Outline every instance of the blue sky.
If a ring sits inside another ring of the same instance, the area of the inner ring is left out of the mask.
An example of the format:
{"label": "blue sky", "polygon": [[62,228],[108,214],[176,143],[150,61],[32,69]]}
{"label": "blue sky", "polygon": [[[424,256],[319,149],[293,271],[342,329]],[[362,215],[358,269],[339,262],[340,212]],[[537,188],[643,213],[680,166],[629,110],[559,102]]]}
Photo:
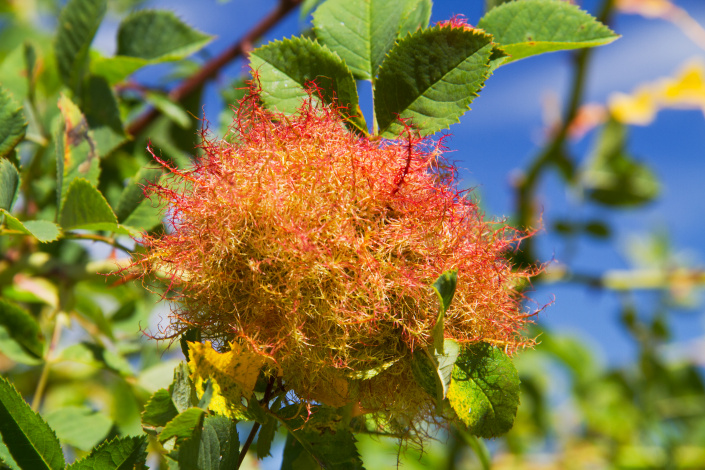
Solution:
{"label": "blue sky", "polygon": [[[653,126],[631,128],[629,146],[634,155],[651,166],[661,179],[664,191],[658,202],[635,211],[609,211],[580,203],[554,175],[548,175],[541,186],[540,199],[547,227],[555,218],[578,215],[606,217],[614,227],[614,239],[609,242],[596,242],[580,238],[574,263],[583,270],[595,274],[606,268],[628,268],[624,252],[635,237],[656,229],[666,231],[676,249],[695,266],[705,265],[705,249],[701,241],[705,228],[705,191],[701,181],[705,173],[705,118],[700,111],[662,111]],[[452,136],[447,142],[460,168],[461,185],[475,188],[488,214],[499,217],[512,213],[511,177],[531,160],[543,140],[543,102],[552,95],[561,101],[570,82],[570,53],[555,53],[520,61],[498,69],[462,120],[450,129]],[[691,57],[705,58],[705,51],[696,47],[676,26],[661,20],[649,20],[636,16],[619,15],[611,27],[624,37],[614,43],[597,49],[587,86],[587,100],[603,103],[613,91],[629,92],[639,83],[674,74]],[[559,331],[571,331],[602,349],[608,362],[623,362],[632,358],[631,345],[617,323],[618,305],[614,294],[567,286],[547,286],[534,295],[540,303],[555,297],[555,302],[539,319],[540,324]],[[174,10],[186,22],[217,37],[207,51],[218,54],[276,6],[276,0],[218,2],[214,0],[152,0],[147,6]],[[435,1],[432,23],[463,13],[473,25],[481,14],[483,1]],[[704,335],[703,311],[701,306],[694,311],[673,317],[677,342]],[[292,14],[271,31],[264,41],[296,35],[308,25],[297,13]],[[561,260],[566,254],[565,246],[559,239],[543,234],[540,243],[542,258]],[[215,124],[222,105],[214,85],[207,89],[204,105],[206,116]],[[114,50],[116,20],[100,30],[96,45],[105,51]],[[705,25],[705,2],[701,0],[684,0],[675,2],[689,11],[701,25]],[[220,86],[242,73],[245,62],[241,60],[230,65],[218,80]],[[576,154],[584,158],[594,132],[575,144]],[[594,12],[598,0],[584,0],[583,7]],[[370,107],[363,89],[361,96],[363,111],[368,114]],[[638,298],[647,308],[653,296],[647,293]]]}

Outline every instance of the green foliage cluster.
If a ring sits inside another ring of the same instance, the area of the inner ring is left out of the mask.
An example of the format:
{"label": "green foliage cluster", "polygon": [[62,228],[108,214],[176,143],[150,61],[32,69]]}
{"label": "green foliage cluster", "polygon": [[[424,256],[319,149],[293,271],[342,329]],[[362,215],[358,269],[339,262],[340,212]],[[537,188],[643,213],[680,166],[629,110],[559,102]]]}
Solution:
{"label": "green foliage cluster", "polygon": [[[106,15],[136,7],[140,1],[69,0],[60,10],[55,32],[39,30],[32,23],[37,7],[59,12],[59,2],[16,2],[1,5],[0,64],[0,373],[0,469],[114,469],[145,468],[149,452],[162,468],[230,469],[240,466],[251,449],[260,459],[269,455],[276,435],[286,432],[282,468],[364,468],[376,468],[373,454],[367,462],[370,435],[386,434],[368,427],[363,417],[352,415],[351,409],[291,404],[273,380],[260,378],[240,420],[224,416],[213,404],[218,382],[209,380],[199,392],[185,363],[165,358],[163,345],[142,336],[158,297],[140,284],[111,275],[125,265],[133,248],[131,237],[164,232],[163,208],[143,196],[143,186],[163,178],[144,151],[148,140],[176,167],[187,167],[198,141],[201,90],[221,65],[201,64],[189,58],[212,39],[166,10],[137,10],[122,17],[117,33],[117,54],[106,58],[91,45]],[[576,74],[585,77],[590,47],[611,43],[617,36],[601,22],[569,3],[555,0],[487,1],[487,12],[474,28],[454,24],[429,26],[431,0],[305,0],[301,11],[314,13],[311,35],[275,41],[252,50],[250,57],[267,107],[293,113],[312,81],[319,87],[321,100],[343,106],[351,133],[396,138],[405,119],[423,135],[431,135],[459,121],[496,68],[531,55],[577,48]],[[539,443],[555,438],[549,401],[552,367],[559,364],[569,371],[573,396],[585,426],[576,441],[609,448],[607,459],[619,468],[694,468],[705,459],[702,399],[705,389],[701,375],[693,364],[671,364],[654,349],[668,338],[668,290],[650,320],[640,317],[627,294],[621,319],[639,346],[640,361],[633,370],[599,368],[589,350],[577,340],[544,333],[541,348],[521,354],[515,362],[500,350],[481,343],[465,349],[443,337],[443,317],[453,297],[457,273],[447,272],[432,286],[440,305],[432,347],[416,351],[413,374],[441,411],[456,416],[440,461],[452,469],[469,448],[484,469],[492,463],[481,438],[502,436],[507,453],[522,456]],[[537,186],[544,171],[553,168],[595,204],[619,208],[635,208],[656,199],[660,189],[654,173],[628,153],[626,126],[612,119],[603,127],[587,159],[580,165],[565,151],[568,126],[577,113],[582,81],[577,78],[564,125],[532,164],[517,189],[517,223],[524,228],[534,225]],[[172,78],[182,83],[170,92],[136,83],[131,77],[138,69],[159,63],[172,63]],[[569,237],[581,235],[608,238],[610,227],[598,221],[558,221],[552,229]],[[357,80],[372,83],[374,115],[365,117],[360,113]],[[629,291],[629,279],[571,277],[567,280]],[[535,246],[530,241],[516,256],[516,263],[536,264]],[[669,251],[653,249],[658,267],[672,265]],[[198,330],[180,338],[187,358],[189,341],[199,340]],[[608,1],[599,19],[606,23],[613,4]],[[281,15],[300,2],[282,1]],[[658,287],[670,288],[674,278],[667,277]],[[232,103],[237,92],[222,92]],[[242,444],[238,432],[250,432]],[[552,281],[549,273],[536,282]]]}

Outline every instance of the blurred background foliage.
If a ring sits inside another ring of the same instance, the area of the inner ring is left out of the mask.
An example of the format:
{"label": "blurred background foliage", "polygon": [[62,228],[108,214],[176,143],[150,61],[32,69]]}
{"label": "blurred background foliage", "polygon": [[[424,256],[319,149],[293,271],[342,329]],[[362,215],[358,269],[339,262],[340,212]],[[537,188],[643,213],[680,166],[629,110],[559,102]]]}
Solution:
{"label": "blurred background foliage", "polygon": [[[55,429],[69,458],[83,455],[105,437],[141,434],[140,413],[150,394],[170,383],[175,365],[182,359],[180,348],[148,339],[166,327],[168,308],[138,282],[127,281],[110,274],[126,262],[132,230],[161,230],[158,211],[140,197],[140,182],[160,175],[143,169],[151,160],[145,148],[148,142],[175,165],[186,166],[196,151],[205,83],[215,77],[224,102],[235,103],[243,78],[226,79],[220,74],[225,64],[250,49],[259,37],[299,6],[299,2],[282,0],[271,14],[249,32],[233,31],[234,45],[217,57],[201,50],[211,37],[187,26],[188,19],[164,18],[159,45],[123,40],[117,31],[117,55],[107,56],[95,49],[82,48],[78,37],[73,51],[56,48],[56,35],[70,35],[59,18],[63,3],[56,0],[1,0],[0,5],[0,98],[21,106],[28,126],[18,148],[5,153],[4,144],[16,137],[4,132],[3,155],[21,171],[17,202],[2,205],[21,225],[6,222],[0,230],[0,370]],[[626,249],[631,268],[586,274],[574,270],[569,257],[553,261],[534,283],[537,288],[565,283],[615,296],[621,305],[615,315],[635,348],[634,360],[617,364],[605,363],[599,350],[580,335],[557,334],[542,327],[541,318],[528,334],[539,336],[540,344],[515,358],[522,382],[522,401],[513,430],[503,438],[483,443],[454,428],[420,452],[412,448],[398,457],[396,442],[363,437],[357,445],[368,468],[394,468],[399,457],[403,468],[583,469],[594,468],[705,469],[705,338],[685,344],[674,339],[671,327],[674,315],[702,314],[699,291],[705,283],[704,269],[671,245],[667,232],[644,233]],[[550,121],[543,144],[514,181],[516,212],[503,215],[519,226],[536,227],[543,219],[544,231],[567,244],[582,236],[617,244],[607,219],[561,219],[542,211],[537,198],[546,173],[555,171],[568,192],[578,195],[583,202],[621,211],[635,210],[658,200],[662,185],[646,158],[635,158],[628,145],[631,126],[650,126],[660,109],[705,109],[705,65],[700,59],[660,81],[647,80],[631,93],[614,94],[606,103],[582,103],[592,50],[575,52],[566,108]],[[75,117],[79,109],[97,145],[101,171],[89,174],[116,214],[120,229],[97,233],[91,225],[76,225],[60,237],[50,227],[20,222],[57,220],[56,195],[68,190],[68,184],[55,176],[73,177],[60,161],[91,165],[92,151],[76,135],[83,131]],[[660,18],[674,23],[695,43],[705,48],[704,31],[686,10],[667,0],[608,0],[584,6],[608,25],[616,14],[636,14],[645,22]],[[110,0],[105,15],[118,21],[131,11],[150,5],[145,0]],[[21,305],[36,322],[37,330],[17,330],[13,305]],[[517,263],[545,263],[531,240],[516,257]],[[211,130],[221,134],[231,117],[226,108]],[[697,207],[691,216],[702,218],[704,193],[692,195]],[[593,142],[577,155],[572,143],[589,135]],[[248,458],[251,466],[276,467],[278,456],[259,464]],[[307,0],[300,7],[304,18],[318,2]],[[487,8],[503,2],[487,0]]]}

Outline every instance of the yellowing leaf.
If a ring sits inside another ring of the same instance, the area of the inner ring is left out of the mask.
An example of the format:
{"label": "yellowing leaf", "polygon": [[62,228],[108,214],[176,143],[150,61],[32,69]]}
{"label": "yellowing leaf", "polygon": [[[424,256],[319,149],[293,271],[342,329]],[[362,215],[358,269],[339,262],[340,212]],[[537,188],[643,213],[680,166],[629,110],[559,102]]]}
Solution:
{"label": "yellowing leaf", "polygon": [[647,17],[665,17],[676,8],[671,2],[670,0],[617,0],[615,4],[616,8],[626,13],[638,14]]}
{"label": "yellowing leaf", "polygon": [[199,398],[203,395],[206,381],[210,378],[213,386],[213,395],[208,409],[235,419],[242,417],[245,409],[242,403],[242,398],[250,399],[259,373],[267,358],[246,350],[236,343],[232,343],[230,351],[220,353],[214,350],[210,342],[201,343],[188,342],[190,354],[189,367]]}
{"label": "yellowing leaf", "polygon": [[654,82],[642,85],[631,94],[616,93],[610,97],[608,105],[612,115],[617,121],[627,124],[646,125],[651,123],[660,109],[701,109],[705,114],[705,63],[695,60],[685,65],[675,77],[662,79]]}
{"label": "yellowing leaf", "polygon": [[621,93],[616,93],[611,96],[609,100],[609,105],[610,111],[614,118],[620,122],[629,124],[646,125],[650,124],[654,119],[658,110],[654,97],[653,91],[648,88],[640,88],[632,95]]}

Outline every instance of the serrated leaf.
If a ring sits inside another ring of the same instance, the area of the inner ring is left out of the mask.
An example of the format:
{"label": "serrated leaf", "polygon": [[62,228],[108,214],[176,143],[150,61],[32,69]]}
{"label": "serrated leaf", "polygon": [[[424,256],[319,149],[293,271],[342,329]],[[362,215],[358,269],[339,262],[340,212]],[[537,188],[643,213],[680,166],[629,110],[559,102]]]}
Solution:
{"label": "serrated leaf", "polygon": [[172,12],[166,10],[141,10],[126,16],[119,25],[117,40],[117,55],[142,58],[152,61],[180,60],[200,50],[211,41],[212,37],[194,29],[183,22]]}
{"label": "serrated leaf", "polygon": [[439,26],[419,31],[402,39],[389,53],[381,65],[374,93],[375,101],[375,111],[381,136],[392,138],[397,137],[404,127],[397,122],[397,118],[411,120],[410,124],[419,130],[422,135],[432,134],[457,122],[460,116],[465,113],[483,85],[489,73],[489,62],[493,48],[490,36],[480,31],[448,26]]}
{"label": "serrated leaf", "polygon": [[262,89],[262,98],[267,106],[285,113],[293,113],[302,105],[302,101],[308,98],[306,87],[310,81],[317,84],[324,102],[331,103],[336,99],[338,104],[346,109],[341,112],[355,128],[364,133],[367,129],[358,104],[357,87],[352,74],[343,60],[325,46],[306,38],[294,38],[273,42],[252,51],[250,55],[250,65],[257,75]]}
{"label": "serrated leaf", "polygon": [[[294,404],[281,409],[277,416],[302,449],[312,456],[319,465],[325,469],[364,469],[363,465],[355,445],[355,438],[336,409],[324,406],[312,406],[309,411],[297,404]],[[285,449],[285,458],[281,468],[297,468],[291,461],[287,460],[287,453]],[[297,460],[300,458],[301,450],[294,448],[289,455]]]}
{"label": "serrated leaf", "polygon": [[63,454],[59,442],[54,433],[44,420],[31,409],[14,387],[4,377],[0,377],[0,433],[13,458],[21,468],[37,470],[62,470],[65,465]]}
{"label": "serrated leaf", "polygon": [[84,406],[66,406],[46,414],[45,418],[50,427],[54,430],[57,436],[63,444],[68,444],[81,450],[88,452],[106,438],[113,425],[113,421],[108,417],[101,413]]}
{"label": "serrated leaf", "polygon": [[470,433],[479,437],[490,438],[500,436],[511,429],[518,408],[520,391],[520,382],[517,371],[509,357],[501,350],[488,344],[480,343],[466,349],[456,361],[448,394],[448,399],[452,408],[460,419],[465,423]]}
{"label": "serrated leaf", "polygon": [[190,378],[188,365],[181,361],[174,370],[174,378],[172,383],[169,388],[170,393],[174,404],[176,408],[179,412],[182,412],[196,404],[198,400],[195,387],[193,382]]}
{"label": "serrated leaf", "polygon": [[627,153],[627,131],[625,126],[611,118],[597,138],[597,142],[585,167],[582,171],[581,180],[584,188],[588,191],[588,195],[592,200],[609,206],[626,207],[642,205],[654,200],[660,194],[660,185],[656,176],[645,164],[638,161]]}
{"label": "serrated leaf", "polygon": [[95,449],[86,457],[67,467],[67,470],[129,470],[145,468],[144,466],[147,456],[147,436],[130,437],[116,438],[109,442],[107,442]]}
{"label": "serrated leaf", "polygon": [[597,46],[607,44],[620,37],[589,14],[578,7],[567,2],[551,0],[523,0],[515,2],[507,2],[492,9],[478,22],[477,26],[493,36],[495,40],[510,57],[506,58],[503,64],[537,54],[555,51]]}
{"label": "serrated leaf", "polygon": [[88,55],[90,46],[107,10],[107,0],[69,0],[60,13],[55,44],[55,51],[59,74],[62,80],[68,87],[77,92],[87,69]]}
{"label": "serrated leaf", "polygon": [[0,209],[10,211],[19,193],[20,183],[20,177],[19,173],[13,164],[8,159],[0,158]]}
{"label": "serrated leaf", "polygon": [[388,51],[393,47],[401,29],[405,17],[418,1],[414,0],[401,0],[392,2],[384,0],[327,0],[312,14],[316,37],[344,60],[356,79],[373,80],[379,67]]}
{"label": "serrated leaf", "polygon": [[239,456],[239,443],[236,425],[234,421],[226,417],[218,415],[207,415],[204,421],[199,450],[198,467],[201,470],[228,470],[236,468]]}
{"label": "serrated leaf", "polygon": [[99,158],[96,142],[85,118],[78,107],[65,95],[61,95],[58,104],[61,114],[61,125],[56,136],[57,162],[57,205],[60,213],[69,187],[75,178],[82,178],[97,186],[100,173]]}
{"label": "serrated leaf", "polygon": [[[23,112],[23,108],[16,102],[9,91],[0,86],[0,157],[6,156],[21,142],[25,135],[27,127],[27,120]],[[1,179],[0,183],[4,183]]]}
{"label": "serrated leaf", "polygon": [[98,155],[104,157],[128,139],[124,131],[116,97],[105,78],[97,76],[89,76],[83,88],[83,97],[82,106],[88,125],[92,132],[92,136],[96,143]]}
{"label": "serrated leaf", "polygon": [[210,403],[210,409],[223,415],[233,418],[240,418],[243,410],[241,398],[250,399],[256,383],[259,372],[266,360],[263,356],[252,353],[236,343],[232,343],[230,351],[220,353],[214,350],[210,342],[203,343],[189,343],[189,367],[191,371],[191,376],[200,395],[204,393],[205,380],[211,379],[213,383],[213,396]]}
{"label": "serrated leaf", "polygon": [[11,303],[3,299],[0,299],[0,325],[4,326],[15,341],[23,347],[25,351],[37,358],[42,358],[44,349],[44,338],[38,323],[30,314],[18,306]]}
{"label": "serrated leaf", "polygon": [[59,221],[61,227],[65,230],[80,229],[117,231],[117,218],[101,193],[88,181],[82,178],[76,178],[70,185],[62,209]]}
{"label": "serrated leaf", "polygon": [[446,338],[443,345],[443,353],[436,349],[426,348],[420,348],[414,351],[411,364],[413,376],[419,385],[431,396],[435,398],[437,406],[440,408],[444,399],[446,398],[450,386],[453,367],[460,353],[460,347],[457,342]]}
{"label": "serrated leaf", "polygon": [[260,429],[257,437],[256,450],[258,459],[263,459],[266,457],[271,455],[270,453],[271,445],[277,429],[278,421],[271,416],[268,416],[266,420]]}
{"label": "serrated leaf", "polygon": [[146,404],[142,416],[142,424],[157,427],[164,426],[175,417],[179,414],[168,390],[164,389],[160,389],[152,395]]}
{"label": "serrated leaf", "polygon": [[284,448],[282,464],[279,470],[317,470],[321,468],[316,460],[291,433],[287,433],[287,436]]}
{"label": "serrated leaf", "polygon": [[54,241],[58,239],[61,234],[61,230],[57,225],[50,221],[38,220],[21,222],[5,210],[0,210],[0,214],[4,214],[5,218],[5,224],[9,229],[18,231],[28,235],[34,236],[37,240],[43,243]]}
{"label": "serrated leaf", "polygon": [[183,440],[190,439],[193,435],[195,430],[202,426],[205,410],[193,407],[184,411],[169,421],[159,435],[159,441],[164,442],[172,438],[176,438],[176,444],[179,445]]}

